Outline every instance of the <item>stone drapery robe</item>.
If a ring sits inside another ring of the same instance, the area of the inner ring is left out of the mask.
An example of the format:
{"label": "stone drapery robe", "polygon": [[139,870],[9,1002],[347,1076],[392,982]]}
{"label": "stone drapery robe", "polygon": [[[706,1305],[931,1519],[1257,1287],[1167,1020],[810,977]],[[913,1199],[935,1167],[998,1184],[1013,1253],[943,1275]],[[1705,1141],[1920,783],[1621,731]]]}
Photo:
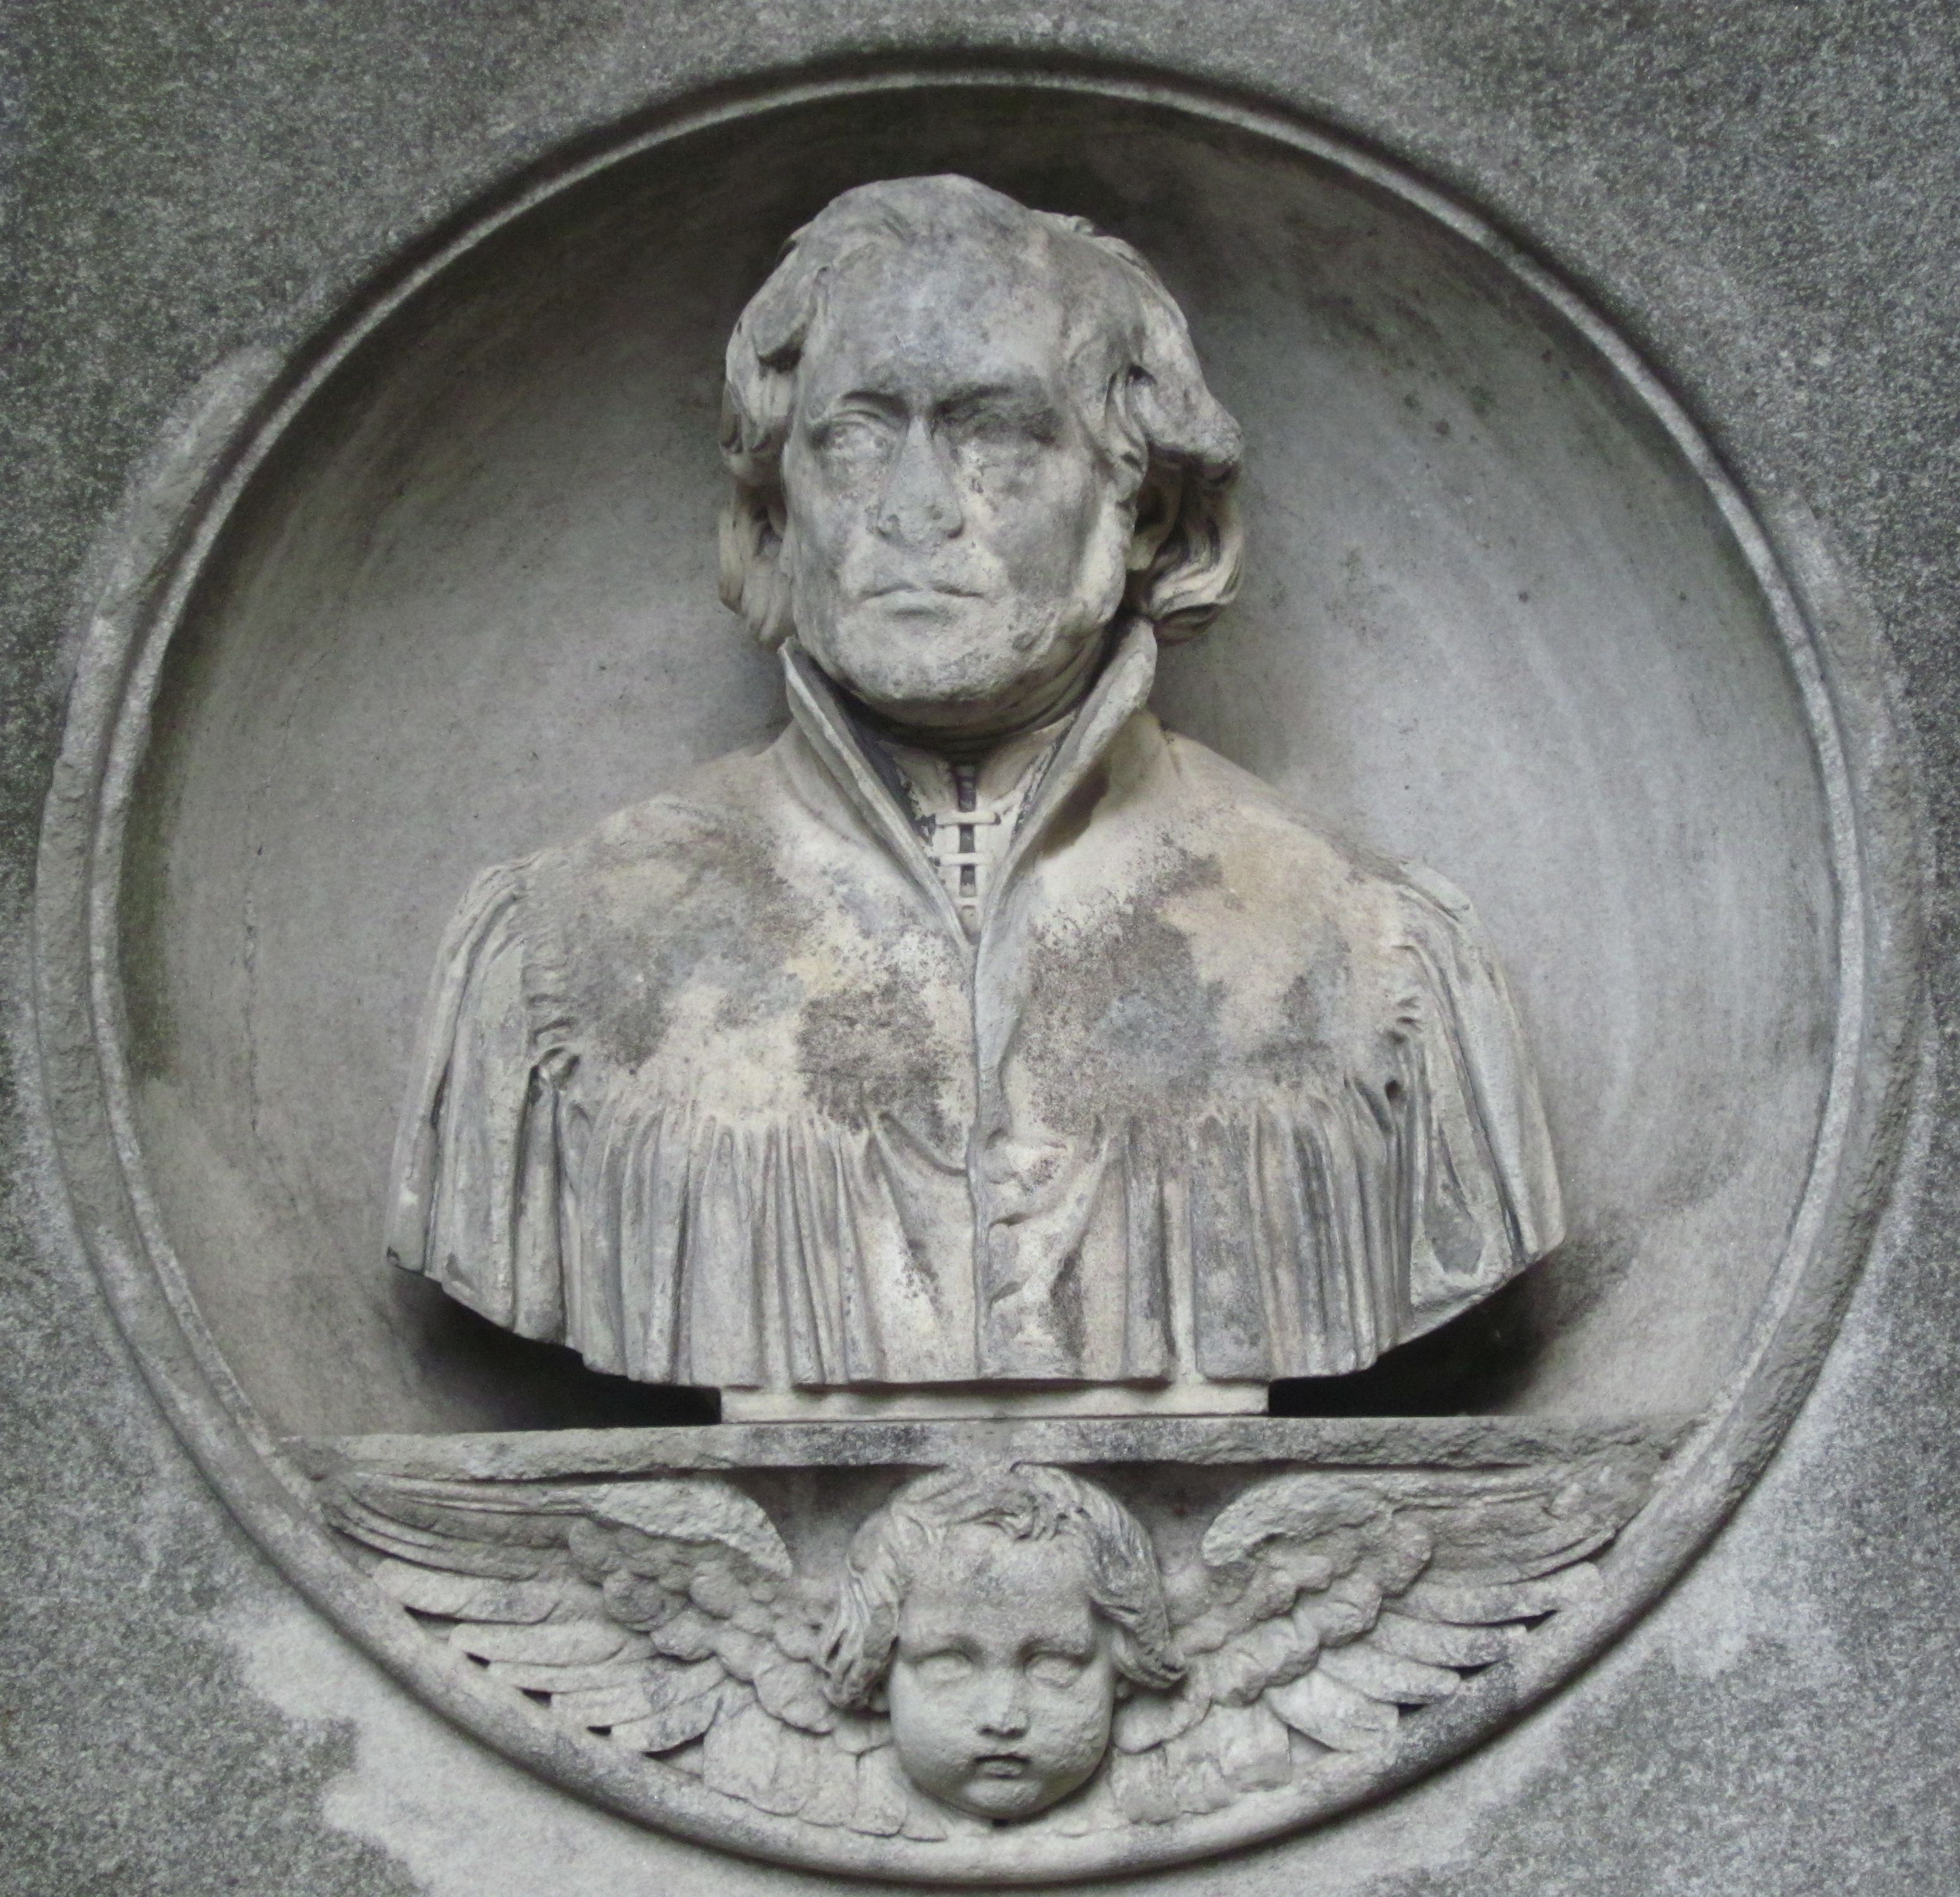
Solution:
{"label": "stone drapery robe", "polygon": [[970,940],[913,826],[828,681],[793,645],[785,656],[792,723],[767,746],[727,757],[578,842],[485,873],[467,896],[443,944],[395,1157],[390,1256],[514,1332],[570,1345],[595,1367],[650,1381],[781,1392],[972,1383],[1242,1383],[1353,1370],[1484,1297],[1560,1238],[1559,1194],[1535,1084],[1502,978],[1463,899],[1422,874],[1368,864],[1318,834],[1274,792],[1148,712],[1155,640],[1141,626],[1125,637],[1026,797],[975,940]]}

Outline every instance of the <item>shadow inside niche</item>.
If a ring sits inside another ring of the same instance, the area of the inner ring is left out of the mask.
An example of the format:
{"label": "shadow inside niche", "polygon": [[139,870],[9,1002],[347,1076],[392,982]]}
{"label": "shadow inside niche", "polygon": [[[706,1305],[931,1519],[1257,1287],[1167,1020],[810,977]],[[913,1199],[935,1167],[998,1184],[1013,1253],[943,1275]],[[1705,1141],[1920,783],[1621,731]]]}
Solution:
{"label": "shadow inside niche", "polygon": [[413,1335],[415,1360],[425,1376],[481,1417],[472,1426],[482,1429],[523,1431],[704,1424],[720,1421],[720,1393],[713,1389],[655,1386],[592,1370],[569,1348],[520,1338],[460,1304],[428,1279],[401,1276],[393,1289],[403,1322]]}
{"label": "shadow inside niche", "polygon": [[[393,1292],[422,1372],[472,1415],[469,1428],[517,1431],[698,1424],[721,1420],[721,1396],[716,1390],[651,1385],[592,1370],[570,1348],[520,1338],[461,1305],[426,1278],[401,1276]],[[1497,1409],[1526,1387],[1550,1337],[1548,1284],[1542,1268],[1529,1272],[1452,1321],[1388,1353],[1367,1369],[1345,1376],[1284,1379],[1270,1386],[1268,1412],[1275,1416],[1323,1417],[1465,1415]]]}
{"label": "shadow inside niche", "polygon": [[1348,1375],[1281,1380],[1270,1386],[1268,1412],[1277,1416],[1326,1417],[1463,1415],[1497,1408],[1529,1384],[1531,1372],[1548,1342],[1542,1273],[1534,1269],[1437,1329],[1389,1351],[1367,1368]]}

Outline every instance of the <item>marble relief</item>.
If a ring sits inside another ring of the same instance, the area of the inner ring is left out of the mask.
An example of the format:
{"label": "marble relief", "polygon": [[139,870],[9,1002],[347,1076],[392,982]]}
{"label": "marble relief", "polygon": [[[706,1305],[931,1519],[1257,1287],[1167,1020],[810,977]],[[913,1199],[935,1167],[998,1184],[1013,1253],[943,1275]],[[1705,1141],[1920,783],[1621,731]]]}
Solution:
{"label": "marble relief", "polygon": [[840,1574],[801,1574],[768,1512],[728,1481],[679,1476],[604,1485],[473,1483],[343,1469],[325,1485],[329,1520],[379,1559],[372,1575],[440,1641],[571,1725],[692,1774],[724,1797],[812,1825],[934,1842],[1055,1813],[1068,1833],[1163,1825],[1338,1774],[1361,1782],[1392,1765],[1405,1712],[1448,1699],[1467,1677],[1510,1657],[1532,1626],[1583,1598],[1596,1577],[1590,1562],[1644,1498],[1651,1466],[1611,1456],[1513,1471],[1287,1474],[1250,1484],[1211,1517],[1192,1559],[1166,1572],[1144,1526],[1103,1488],[1064,1469],[1036,1464],[955,1466],[914,1478],[858,1526]]}
{"label": "marble relief", "polygon": [[[234,1514],[314,1605],[432,1708],[546,1781],[691,1844],[849,1879],[1046,1889],[1236,1852],[1393,1793],[1520,1717],[1659,1597],[1744,1492],[1808,1386],[1904,1138],[1911,867],[1880,712],[1847,696],[1865,635],[1814,626],[1747,498],[1638,352],[1507,234],[1375,150],[1207,93],[1015,71],[925,87],[845,76],[625,129],[408,250],[305,349],[254,368],[164,461],[82,652],[35,899],[43,1061],[74,1220],[156,1393]],[[1139,247],[954,173],[1102,214]]]}
{"label": "marble relief", "polygon": [[1272,1380],[1351,1372],[1488,1296],[1560,1240],[1560,1190],[1531,1061],[1500,969],[1467,899],[1433,873],[1344,846],[1243,770],[1160,724],[1148,705],[1159,646],[1203,634],[1239,582],[1239,428],[1209,392],[1184,318],[1152,268],[1127,243],[953,176],[848,190],[793,237],[729,341],[721,447],[734,484],[722,527],[723,597],[781,657],[791,721],[775,741],[727,757],[587,835],[479,876],[442,945],[394,1161],[389,1256],[498,1323],[635,1380],[717,1388],[732,1417],[996,1402],[1117,1413],[1262,1410]]}

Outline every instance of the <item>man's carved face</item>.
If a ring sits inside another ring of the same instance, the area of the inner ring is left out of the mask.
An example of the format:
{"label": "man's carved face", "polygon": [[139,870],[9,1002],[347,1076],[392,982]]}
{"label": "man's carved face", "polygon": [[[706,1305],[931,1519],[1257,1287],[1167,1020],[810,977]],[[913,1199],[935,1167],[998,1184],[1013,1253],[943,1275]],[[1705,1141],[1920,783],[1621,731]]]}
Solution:
{"label": "man's carved face", "polygon": [[1134,536],[1134,486],[1097,451],[1068,387],[1069,340],[1061,297],[1040,263],[975,245],[861,252],[834,279],[803,352],[796,408],[782,462],[794,616],[801,643],[826,671],[880,713],[928,731],[1002,730],[1042,714],[1082,668],[1121,601]]}
{"label": "man's carved face", "polygon": [[1095,1613],[1088,1593],[1083,1551],[1071,1536],[1019,1540],[993,1527],[966,1525],[949,1533],[928,1571],[907,1591],[888,1685],[894,1744],[905,1771],[921,1789],[957,1809],[993,1820],[1029,1818],[1076,1790],[1094,1773],[1106,1752],[1118,1683],[1107,1625]]}

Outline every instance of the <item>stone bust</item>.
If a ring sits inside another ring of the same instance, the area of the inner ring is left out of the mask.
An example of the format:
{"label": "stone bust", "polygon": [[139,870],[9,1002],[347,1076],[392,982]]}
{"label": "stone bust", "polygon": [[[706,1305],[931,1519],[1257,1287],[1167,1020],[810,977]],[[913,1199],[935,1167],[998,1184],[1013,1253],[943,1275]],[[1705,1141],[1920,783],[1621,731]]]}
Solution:
{"label": "stone bust", "polygon": [[1159,723],[1147,707],[1158,645],[1201,632],[1236,587],[1238,428],[1208,390],[1181,312],[1144,260],[1096,229],[951,177],[892,180],[846,192],[797,234],[739,321],[727,349],[723,447],[735,489],[722,525],[723,597],[781,657],[791,720],[772,742],[725,757],[580,840],[483,874],[442,945],[393,1163],[389,1256],[498,1323],[638,1380],[719,1387],[734,1415],[791,1415],[883,1402],[1032,1401],[1118,1411],[1257,1408],[1271,1379],[1350,1372],[1483,1298],[1560,1239],[1560,1197],[1535,1079],[1503,980],[1465,899],[1433,875],[1337,845],[1263,783]]}

